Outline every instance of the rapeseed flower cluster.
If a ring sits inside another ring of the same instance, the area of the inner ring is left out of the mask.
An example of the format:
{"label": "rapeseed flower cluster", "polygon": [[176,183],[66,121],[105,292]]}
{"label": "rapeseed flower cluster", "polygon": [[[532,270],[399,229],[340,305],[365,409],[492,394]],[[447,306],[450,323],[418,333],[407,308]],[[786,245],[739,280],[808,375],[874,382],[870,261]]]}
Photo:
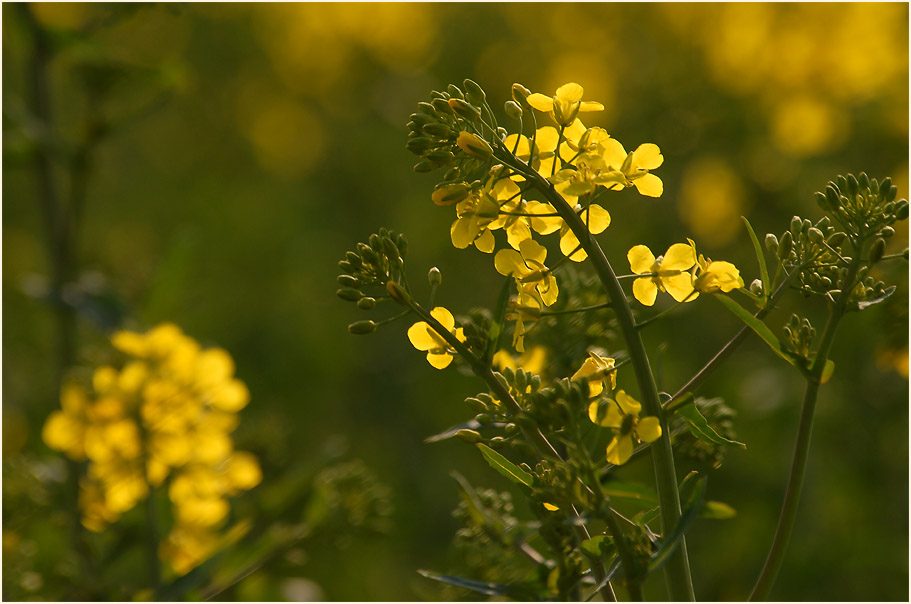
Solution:
{"label": "rapeseed flower cluster", "polygon": [[226,523],[230,509],[227,498],[258,485],[262,473],[254,455],[234,450],[231,433],[238,424],[237,413],[249,403],[250,394],[244,383],[234,377],[234,363],[228,352],[217,348],[203,349],[176,326],[167,322],[143,334],[124,330],[113,334],[112,343],[127,359],[120,369],[104,365],[94,371],[91,389],[75,383],[64,384],[61,394],[61,410],[53,412],[45,423],[42,436],[47,446],[62,452],[75,461],[86,461],[86,472],[80,482],[79,504],[84,527],[100,532],[148,496],[153,489],[166,488],[173,507],[173,525],[170,533],[160,545],[159,555],[181,576],[211,556],[223,541],[219,529]]}

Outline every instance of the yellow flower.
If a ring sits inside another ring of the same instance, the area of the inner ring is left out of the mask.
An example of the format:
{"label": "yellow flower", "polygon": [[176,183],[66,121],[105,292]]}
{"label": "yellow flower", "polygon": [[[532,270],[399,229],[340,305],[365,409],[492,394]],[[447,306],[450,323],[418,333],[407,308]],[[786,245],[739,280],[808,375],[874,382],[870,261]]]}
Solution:
{"label": "yellow flower", "polygon": [[635,186],[641,195],[653,197],[660,197],[663,192],[663,184],[660,178],[649,172],[661,166],[664,159],[658,146],[651,143],[642,144],[634,151],[628,154],[620,142],[613,138],[609,138],[599,143],[604,167],[599,177],[599,184],[603,184],[610,189]]}
{"label": "yellow flower", "polygon": [[707,293],[719,290],[726,293],[744,286],[744,283],[737,268],[732,263],[724,261],[713,261],[699,254],[695,275],[694,287],[698,292]]}
{"label": "yellow flower", "polygon": [[576,83],[568,83],[559,87],[552,98],[540,93],[533,93],[526,98],[530,106],[542,112],[549,112],[556,123],[562,126],[568,126],[573,123],[579,112],[603,111],[604,107],[600,102],[582,101],[583,87]]}
{"label": "yellow flower", "polygon": [[614,432],[614,437],[608,445],[606,451],[607,461],[615,465],[621,465],[627,462],[632,454],[634,446],[633,438],[641,442],[650,443],[658,439],[662,433],[660,422],[657,417],[649,416],[640,419],[641,404],[623,391],[618,390],[614,399],[607,399],[607,405],[602,405],[597,401],[592,402],[589,407],[589,416],[592,422],[601,426],[611,428]]}
{"label": "yellow flower", "polygon": [[520,368],[527,372],[534,374],[542,374],[545,370],[547,366],[547,347],[538,345],[532,347],[529,351],[525,351],[517,360],[507,350],[501,350],[494,354],[492,361],[493,366],[501,370],[508,368],[515,370]]}
{"label": "yellow flower", "polygon": [[85,459],[85,444],[86,412],[89,404],[88,395],[84,388],[76,384],[68,383],[62,386],[61,393],[61,404],[62,410],[53,412],[46,421],[42,430],[42,439],[51,448],[62,452],[75,461],[81,461]]}
{"label": "yellow flower", "polygon": [[603,357],[594,352],[590,351],[589,356],[583,363],[579,370],[570,379],[574,381],[581,380],[586,380],[589,385],[589,398],[593,398],[598,397],[605,389],[606,385],[611,392],[616,386],[616,381],[615,358]]}
{"label": "yellow flower", "polygon": [[[413,346],[418,350],[427,352],[427,360],[434,367],[438,369],[445,369],[452,361],[453,353],[445,339],[434,330],[427,322],[421,321],[412,325],[407,332],[408,337]],[[455,321],[453,315],[445,307],[436,307],[430,311],[430,315],[440,323],[444,328],[455,336],[460,341],[465,342],[465,337],[462,328],[455,328]]]}
{"label": "yellow flower", "polygon": [[[593,204],[581,212],[580,218],[587,226],[591,234],[600,234],[610,225],[611,221],[610,213],[602,207],[596,204]],[[561,252],[575,262],[583,262],[587,257],[587,252],[580,247],[580,243],[574,232],[564,223],[561,228],[560,237],[560,246]]]}
{"label": "yellow flower", "polygon": [[518,293],[517,298],[511,301],[509,310],[506,315],[506,320],[516,320],[515,324],[512,343],[514,348],[519,352],[524,352],[524,336],[527,332],[525,322],[529,321],[535,324],[540,317],[542,309],[542,303],[539,297],[528,292],[520,290]]}
{"label": "yellow flower", "polygon": [[632,271],[637,274],[648,274],[649,276],[637,278],[633,284],[633,296],[643,305],[652,306],[656,299],[658,291],[667,291],[678,303],[695,299],[692,275],[687,271],[696,264],[696,254],[694,245],[691,240],[689,244],[672,244],[665,254],[656,258],[647,246],[637,245],[630,249],[627,255]]}
{"label": "yellow flower", "polygon": [[530,238],[521,242],[518,251],[510,249],[500,250],[495,257],[495,266],[497,271],[504,276],[512,276],[516,279],[518,290],[536,295],[543,305],[550,306],[555,302],[558,296],[558,290],[556,280],[551,271],[544,264],[547,252],[544,247]]}

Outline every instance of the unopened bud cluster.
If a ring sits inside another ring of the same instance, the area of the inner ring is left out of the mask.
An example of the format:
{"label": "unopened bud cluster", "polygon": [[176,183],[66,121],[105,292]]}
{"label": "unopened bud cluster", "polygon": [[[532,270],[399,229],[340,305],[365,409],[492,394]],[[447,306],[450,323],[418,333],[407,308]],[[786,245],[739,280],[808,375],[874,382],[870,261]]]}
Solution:
{"label": "unopened bud cluster", "polygon": [[840,289],[850,258],[845,250],[841,249],[847,238],[846,234],[835,229],[831,224],[830,218],[826,216],[814,223],[795,215],[791,220],[790,229],[784,232],[780,238],[768,233],[765,241],[766,247],[776,255],[781,266],[789,272],[798,271],[794,285],[806,296],[814,294],[824,296],[834,289]]}
{"label": "unopened bud cluster", "polygon": [[812,326],[809,320],[805,318],[802,319],[795,314],[792,314],[788,323],[783,329],[787,337],[782,340],[782,344],[786,351],[800,359],[806,361],[810,359],[811,346],[816,334],[816,330]]}
{"label": "unopened bud cluster", "polygon": [[898,190],[889,177],[880,182],[875,179],[871,179],[863,172],[857,177],[852,174],[838,177],[835,182],[829,182],[824,193],[816,193],[815,197],[818,205],[842,225],[854,239],[865,239],[878,236],[891,237],[891,224],[908,218],[908,201],[903,199],[896,200]]}

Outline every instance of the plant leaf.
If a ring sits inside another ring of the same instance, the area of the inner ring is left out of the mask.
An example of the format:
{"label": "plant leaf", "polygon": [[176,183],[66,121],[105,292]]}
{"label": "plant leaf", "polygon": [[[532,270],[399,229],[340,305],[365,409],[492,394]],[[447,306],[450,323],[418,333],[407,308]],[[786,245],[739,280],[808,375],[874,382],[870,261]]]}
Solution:
{"label": "plant leaf", "polygon": [[729,519],[736,516],[736,510],[728,504],[718,501],[706,501],[701,512],[701,517],[709,519]]}
{"label": "plant leaf", "polygon": [[459,430],[463,429],[478,430],[482,425],[474,419],[471,420],[455,426],[451,427],[448,429],[435,435],[430,436],[424,439],[424,443],[430,443],[442,441],[454,437]]}
{"label": "plant leaf", "polygon": [[690,403],[677,409],[677,413],[684,419],[693,435],[706,442],[723,445],[734,445],[739,446],[745,449],[746,445],[741,442],[728,439],[718,434],[708,423],[706,419],[702,415],[694,403]]}
{"label": "plant leaf", "polygon": [[518,484],[521,484],[529,488],[533,486],[534,478],[532,475],[511,462],[502,455],[482,443],[477,443],[477,446],[488,463],[493,468],[510,480]]}
{"label": "plant leaf", "polygon": [[896,286],[893,285],[888,288],[879,296],[875,298],[858,302],[857,307],[858,310],[863,310],[871,306],[879,303],[883,301],[892,295],[896,291]]}
{"label": "plant leaf", "polygon": [[778,356],[796,367],[801,368],[795,358],[784,351],[780,341],[766,324],[755,317],[731,298],[721,294],[717,294],[713,297],[719,301],[759,336],[772,350]]}
{"label": "plant leaf", "polygon": [[670,535],[666,536],[658,550],[651,558],[648,569],[650,573],[663,565],[677,547],[685,532],[697,516],[702,504],[706,490],[706,476],[698,476],[679,520]]}
{"label": "plant leaf", "polygon": [[763,285],[762,292],[762,305],[763,309],[767,305],[769,296],[769,290],[771,286],[767,265],[762,247],[750,223],[746,217],[740,216],[747,229],[755,251],[759,265],[760,271],[760,276]]}
{"label": "plant leaf", "polygon": [[469,590],[489,596],[507,596],[517,600],[528,600],[534,598],[534,594],[529,589],[501,584],[480,581],[449,575],[442,575],[430,571],[419,569],[417,572],[426,578]]}
{"label": "plant leaf", "polygon": [[826,362],[820,377],[820,384],[824,384],[829,381],[834,372],[835,368],[835,363],[830,358]]}

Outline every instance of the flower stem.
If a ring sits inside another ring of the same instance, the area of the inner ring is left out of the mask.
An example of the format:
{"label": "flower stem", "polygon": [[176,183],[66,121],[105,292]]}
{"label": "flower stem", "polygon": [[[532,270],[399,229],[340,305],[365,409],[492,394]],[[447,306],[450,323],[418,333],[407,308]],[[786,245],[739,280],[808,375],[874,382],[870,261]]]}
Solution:
{"label": "flower stem", "polygon": [[803,401],[794,454],[783,503],[772,544],[763,568],[750,596],[750,601],[765,600],[770,593],[782,564],[795,522],[807,463],[814,414],[822,373],[828,359],[838,325],[843,317],[861,262],[861,250],[857,249],[842,283],[842,291],[831,311],[822,335],[817,355],[807,377],[807,384]]}
{"label": "flower stem", "polygon": [[[602,250],[581,219],[551,184],[512,156],[504,153],[499,147],[495,151],[496,158],[537,184],[537,188],[558,212],[580,242],[595,270],[609,299],[613,304],[616,318],[627,345],[637,379],[645,411],[649,415],[658,417],[662,428],[662,436],[651,445],[661,514],[662,533],[669,536],[681,517],[681,512],[673,454],[666,417],[661,405],[657,388],[646,351],[635,322],[631,309],[618,279]],[[664,566],[671,600],[695,600],[685,541],[681,536],[680,544]]]}

